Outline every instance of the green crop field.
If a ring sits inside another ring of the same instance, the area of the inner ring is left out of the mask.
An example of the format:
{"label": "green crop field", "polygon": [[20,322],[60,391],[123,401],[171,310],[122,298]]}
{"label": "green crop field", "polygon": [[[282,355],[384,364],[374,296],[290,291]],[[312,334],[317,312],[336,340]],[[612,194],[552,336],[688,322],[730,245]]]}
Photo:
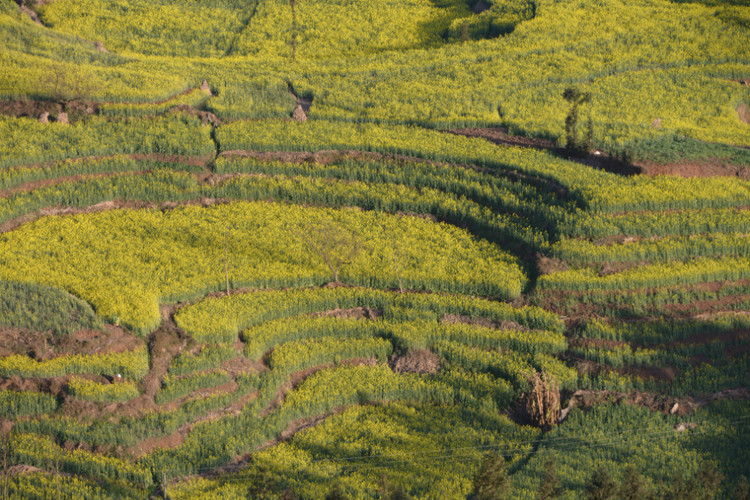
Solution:
{"label": "green crop field", "polygon": [[11,499],[548,499],[750,499],[750,16],[748,0],[219,0],[0,0],[0,493]]}

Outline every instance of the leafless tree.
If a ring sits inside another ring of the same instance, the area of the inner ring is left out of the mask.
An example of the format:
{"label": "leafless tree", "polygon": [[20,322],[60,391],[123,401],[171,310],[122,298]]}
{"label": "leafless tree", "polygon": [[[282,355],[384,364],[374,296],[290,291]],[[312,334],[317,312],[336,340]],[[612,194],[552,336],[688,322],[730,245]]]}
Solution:
{"label": "leafless tree", "polygon": [[230,294],[229,279],[229,270],[231,266],[231,263],[229,259],[229,255],[230,237],[228,229],[225,234],[224,249],[224,256],[223,261],[225,276],[225,283],[226,295],[229,296]]}
{"label": "leafless tree", "polygon": [[403,283],[402,278],[403,265],[402,264],[402,255],[400,251],[395,237],[392,240],[392,249],[393,255],[394,269],[399,286],[400,293],[404,293]]}
{"label": "leafless tree", "polygon": [[90,100],[91,96],[96,92],[98,88],[93,82],[91,78],[84,78],[76,74],[64,66],[58,64],[53,67],[45,79],[45,86],[51,94],[54,100],[67,105],[69,103],[75,101],[85,101]]}
{"label": "leafless tree", "polygon": [[341,225],[332,221],[327,221],[301,228],[300,231],[304,242],[313,253],[324,262],[331,272],[334,283],[340,284],[339,273],[343,266],[351,264],[361,251],[362,247],[356,235],[348,229]]}
{"label": "leafless tree", "polygon": [[297,28],[296,7],[296,0],[290,0],[290,4],[292,16],[292,42],[291,40],[292,48],[292,59],[296,61],[297,43],[298,32]]}

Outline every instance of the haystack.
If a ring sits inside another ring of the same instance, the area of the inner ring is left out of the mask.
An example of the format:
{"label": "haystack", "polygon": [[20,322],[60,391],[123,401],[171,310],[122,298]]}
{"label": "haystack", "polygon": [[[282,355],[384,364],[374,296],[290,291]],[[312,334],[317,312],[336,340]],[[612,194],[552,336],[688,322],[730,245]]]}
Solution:
{"label": "haystack", "polygon": [[308,119],[306,114],[301,104],[297,104],[297,105],[294,110],[292,116],[296,121],[300,122],[304,122]]}
{"label": "haystack", "polygon": [[204,79],[200,87],[200,90],[206,93],[210,96],[212,96],[212,92],[208,83],[207,84],[207,80]]}

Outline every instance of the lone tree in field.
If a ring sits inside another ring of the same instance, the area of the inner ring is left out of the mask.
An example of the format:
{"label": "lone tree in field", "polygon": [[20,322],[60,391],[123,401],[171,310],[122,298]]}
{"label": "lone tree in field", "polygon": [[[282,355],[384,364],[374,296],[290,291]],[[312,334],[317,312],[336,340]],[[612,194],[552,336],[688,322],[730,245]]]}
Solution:
{"label": "lone tree in field", "polygon": [[558,498],[564,491],[557,476],[555,468],[555,462],[553,458],[550,458],[545,461],[544,468],[545,468],[538,494],[538,500],[552,500]]}
{"label": "lone tree in field", "polygon": [[580,107],[584,104],[591,102],[591,94],[587,92],[582,92],[574,87],[567,87],[563,93],[563,98],[571,104],[570,110],[565,120],[566,145],[565,147],[568,152],[572,154],[580,154],[585,152],[593,147],[593,122],[589,113],[587,128],[587,135],[585,143],[578,140],[578,126]]}
{"label": "lone tree in field", "polygon": [[731,498],[738,500],[750,500],[750,485],[747,479],[744,475],[741,475],[738,480],[731,492]]}
{"label": "lone tree in field", "polygon": [[622,482],[619,489],[619,497],[623,500],[638,500],[647,497],[647,487],[645,481],[637,470],[633,465],[628,465],[625,470]]}
{"label": "lone tree in field", "polygon": [[617,492],[617,486],[614,479],[609,471],[604,467],[599,467],[593,474],[585,488],[585,496],[586,500],[605,500],[614,499]]}
{"label": "lone tree in field", "polygon": [[394,268],[396,279],[397,279],[400,293],[404,294],[403,279],[403,260],[401,251],[394,235],[393,239],[391,240]]}
{"label": "lone tree in field", "polygon": [[348,500],[349,497],[346,496],[340,483],[336,482],[338,483],[334,483],[325,498],[325,500]]}
{"label": "lone tree in field", "polygon": [[689,482],[693,484],[693,491],[698,492],[698,498],[707,500],[711,500],[717,497],[719,489],[724,477],[714,462],[710,461],[704,461],[692,480]]}
{"label": "lone tree in field", "polygon": [[92,95],[98,89],[91,78],[86,78],[77,74],[69,67],[57,63],[50,71],[47,75],[43,84],[49,91],[53,99],[67,107],[71,102],[78,101],[86,101],[90,100]]}
{"label": "lone tree in field", "polygon": [[714,463],[710,461],[704,461],[699,469],[692,477],[688,478],[679,470],[674,473],[661,496],[666,500],[711,500],[717,497],[723,476]]}
{"label": "lone tree in field", "polygon": [[230,280],[229,275],[230,270],[233,266],[230,257],[230,233],[228,229],[225,233],[224,246],[224,256],[222,260],[224,269],[225,285],[225,290],[228,297],[230,294]]}
{"label": "lone tree in field", "polygon": [[533,376],[529,377],[529,381],[531,385],[531,391],[525,396],[526,408],[527,414],[532,422],[539,427],[543,429],[548,430],[556,425],[560,417],[560,396],[558,383],[553,376],[545,372],[541,374],[535,372]]}
{"label": "lone tree in field", "polygon": [[292,48],[292,59],[296,61],[297,43],[298,32],[297,28],[296,7],[296,0],[289,0],[290,5],[291,9],[292,19],[292,38],[291,42]]}
{"label": "lone tree in field", "polygon": [[484,458],[478,474],[474,479],[472,493],[469,498],[476,500],[499,500],[509,498],[510,487],[509,480],[507,473],[507,464],[503,456],[499,454],[488,454]]}
{"label": "lone tree in field", "polygon": [[393,483],[384,475],[382,475],[380,480],[380,484],[379,493],[381,499],[386,500],[407,500],[408,498],[402,487]]}
{"label": "lone tree in field", "polygon": [[309,249],[323,261],[329,269],[335,284],[340,284],[339,273],[343,266],[351,264],[362,250],[360,242],[355,234],[340,224],[332,221],[326,221],[300,229],[303,240]]}

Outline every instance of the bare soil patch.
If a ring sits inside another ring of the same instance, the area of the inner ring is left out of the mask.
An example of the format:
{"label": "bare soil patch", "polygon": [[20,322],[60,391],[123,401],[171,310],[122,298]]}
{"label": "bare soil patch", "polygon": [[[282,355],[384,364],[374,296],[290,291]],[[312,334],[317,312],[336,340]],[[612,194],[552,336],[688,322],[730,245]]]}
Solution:
{"label": "bare soil patch", "polygon": [[620,347],[625,347],[630,346],[629,342],[613,340],[592,338],[572,337],[568,339],[569,347],[590,348],[598,349],[596,348],[614,349]]}
{"label": "bare soil patch", "polygon": [[638,164],[643,170],[642,174],[651,176],[662,175],[669,175],[689,178],[698,177],[738,177],[745,180],[750,178],[750,167],[738,166],[727,162],[721,159],[707,159],[698,161],[688,161],[676,163],[664,164],[643,161]]}
{"label": "bare soil patch", "polygon": [[578,156],[570,156],[566,150],[557,146],[556,142],[549,139],[518,136],[510,134],[508,128],[474,128],[447,130],[446,132],[456,135],[482,138],[499,145],[504,145],[530,148],[548,151],[560,157],[599,169],[622,175],[634,175],[642,173],[640,166],[632,165],[617,158],[598,151],[589,154]]}
{"label": "bare soil patch", "polygon": [[538,271],[540,275],[548,274],[552,274],[556,272],[561,272],[570,269],[566,262],[560,259],[546,256],[538,254],[536,263]]}
{"label": "bare soil patch", "polygon": [[425,374],[433,374],[438,372],[441,367],[440,358],[434,353],[428,349],[411,350],[403,356],[397,356],[392,358],[390,364],[393,371],[398,374],[410,373]]}
{"label": "bare soil patch", "polygon": [[745,124],[750,125],[750,105],[743,103],[737,107],[737,111],[739,119]]}
{"label": "bare soil patch", "polygon": [[[734,165],[722,159],[703,159],[699,161],[688,161],[666,164],[659,164],[655,162],[641,161],[629,163],[618,158],[598,151],[583,156],[570,156],[564,148],[557,147],[554,141],[546,139],[511,135],[507,128],[471,128],[450,130],[446,132],[467,137],[480,137],[496,144],[531,148],[548,151],[560,157],[599,169],[622,175],[671,175],[685,177],[707,177],[724,176],[739,177],[743,179],[750,179],[750,167]],[[750,123],[750,106],[742,103],[737,109],[740,119],[745,123]]]}
{"label": "bare soil patch", "polygon": [[205,167],[214,158],[214,154],[189,156],[157,153],[151,153],[149,154],[132,154],[128,157],[138,160],[154,161],[183,164],[193,166],[201,166]]}
{"label": "bare soil patch", "polygon": [[173,359],[182,352],[186,345],[188,337],[174,322],[173,316],[176,306],[162,306],[160,309],[163,321],[159,328],[149,336],[148,343],[151,361],[151,368],[143,381],[144,395],[152,399],[161,387],[161,383]]}
{"label": "bare soil patch", "polygon": [[87,355],[111,352],[123,352],[130,351],[143,344],[143,340],[132,333],[120,327],[112,325],[105,325],[102,330],[81,330],[71,335],[55,335],[50,332],[40,332],[11,327],[0,327],[0,356],[8,356],[14,354],[26,355],[39,361],[52,359],[59,356],[76,354]]}
{"label": "bare soil patch", "polygon": [[252,158],[266,162],[280,162],[293,164],[314,163],[320,165],[330,165],[350,161],[407,161],[419,163],[434,163],[429,161],[404,155],[386,154],[353,150],[322,150],[315,152],[279,152],[275,151],[263,152],[240,150],[223,151],[220,156],[229,157]]}
{"label": "bare soil patch", "polygon": [[43,471],[44,470],[33,466],[22,464],[10,466],[7,469],[7,475],[10,477],[14,477],[18,475],[26,474],[30,474]]}
{"label": "bare soil patch", "polygon": [[210,112],[199,110],[192,106],[181,104],[173,107],[167,112],[170,114],[177,114],[181,113],[196,117],[201,120],[202,124],[207,125],[220,125],[222,122],[216,115]]}
{"label": "bare soil patch", "polygon": [[64,112],[71,123],[86,119],[87,117],[98,113],[99,105],[95,102],[79,100],[64,102],[49,100],[17,99],[2,99],[0,102],[0,114],[13,117],[26,117],[36,119],[40,119],[42,114],[47,113],[49,121],[57,121],[59,116]]}
{"label": "bare soil patch", "polygon": [[0,114],[13,117],[20,117],[39,118],[41,114],[46,112],[52,117],[56,116],[60,113],[64,111],[64,104],[53,101],[42,101],[26,99],[20,99],[18,100],[0,100]]}
{"label": "bare soil patch", "polygon": [[606,262],[602,264],[591,266],[599,269],[598,276],[602,277],[623,272],[627,270],[652,264],[648,259],[636,262]]}
{"label": "bare soil patch", "polygon": [[82,419],[107,418],[135,416],[157,408],[154,397],[161,387],[162,381],[173,358],[183,351],[187,343],[188,336],[174,324],[173,319],[174,306],[161,306],[161,312],[163,320],[161,326],[149,336],[147,343],[149,350],[151,367],[149,371],[141,381],[142,394],[138,397],[122,403],[113,403],[104,406],[78,400],[74,398],[66,398],[60,408],[62,414]]}
{"label": "bare soil patch", "polygon": [[566,407],[562,410],[560,421],[564,420],[573,407],[585,408],[604,403],[627,404],[643,407],[666,414],[671,414],[682,416],[690,414],[700,405],[692,398],[677,398],[656,394],[639,392],[623,393],[612,391],[599,391],[577,390],[570,398]]}
{"label": "bare soil patch", "polygon": [[311,317],[331,317],[341,319],[376,319],[382,316],[382,311],[370,308],[371,307],[354,307],[356,308],[342,309],[337,309],[319,312],[310,314]]}
{"label": "bare soil patch", "polygon": [[580,360],[576,362],[576,368],[580,374],[596,376],[603,372],[611,372],[613,371],[622,375],[665,382],[671,382],[679,375],[680,371],[672,367],[636,366],[628,366],[620,368],[616,368],[587,360]]}
{"label": "bare soil patch", "polygon": [[128,452],[133,455],[133,457],[137,459],[159,449],[170,449],[175,448],[183,444],[186,436],[189,432],[189,427],[185,426],[184,430],[181,428],[177,431],[165,436],[161,436],[149,438],[142,441],[136,445],[128,448]]}
{"label": "bare soil patch", "polygon": [[222,369],[226,370],[229,375],[235,377],[240,374],[257,373],[267,370],[266,365],[261,361],[254,361],[242,356],[240,351],[240,356],[227,361],[222,364]]}
{"label": "bare soil patch", "polygon": [[37,13],[33,10],[29,8],[23,3],[19,4],[20,11],[27,15],[33,22],[41,26],[44,26],[39,17]]}
{"label": "bare soil patch", "polygon": [[[289,91],[291,95],[295,98],[296,103],[305,116],[305,121],[308,113],[313,103],[314,97],[303,97],[298,94],[295,89],[291,82],[287,82]],[[296,113],[296,107],[295,110]]]}
{"label": "bare soil patch", "polygon": [[443,323],[452,324],[468,324],[492,329],[505,330],[528,331],[529,329],[515,322],[506,320],[504,321],[498,321],[480,317],[474,318],[467,316],[446,313],[442,316],[440,321]]}
{"label": "bare soil patch", "polygon": [[556,142],[549,139],[513,135],[509,133],[509,129],[502,127],[497,128],[469,128],[449,130],[447,132],[455,135],[459,135],[469,137],[476,137],[483,138],[497,144],[502,144],[523,147],[528,147],[536,149],[552,150],[557,148]]}
{"label": "bare soil patch", "polygon": [[676,347],[688,345],[700,345],[715,342],[725,343],[727,342],[750,339],[750,330],[741,329],[736,331],[728,332],[707,332],[691,336],[691,337],[675,341],[657,344],[652,347],[667,350],[672,349]]}
{"label": "bare soil patch", "polygon": [[[15,376],[0,380],[0,390],[28,391],[35,392],[42,392],[57,396],[63,394],[67,383],[71,376],[48,378],[24,378]],[[103,377],[87,377],[98,379],[100,382]]]}
{"label": "bare soil patch", "polygon": [[[734,291],[733,288],[739,287],[743,290],[750,286],[747,279],[737,281],[721,281],[656,288],[617,290],[606,290],[591,292],[581,292],[565,290],[542,290],[534,303],[557,314],[565,316],[567,324],[574,324],[584,318],[608,316],[612,313],[620,314],[625,321],[639,321],[645,319],[658,319],[673,320],[699,318],[732,311],[750,301],[750,294]],[[666,292],[677,294],[694,292],[699,293],[720,294],[726,287],[731,291],[726,296],[693,301],[688,303],[668,303],[648,304],[648,297]],[[632,306],[625,303],[617,303],[617,295],[637,294],[646,296],[645,304],[636,315],[632,313]]]}
{"label": "bare soil patch", "polygon": [[733,388],[705,395],[695,398],[690,397],[678,398],[651,393],[633,391],[629,393],[610,391],[601,391],[579,390],[572,394],[565,409],[561,413],[561,421],[565,419],[572,408],[587,408],[597,404],[608,403],[627,404],[645,407],[666,414],[681,416],[689,415],[698,408],[714,401],[727,399],[736,400],[750,400],[750,390],[743,388]]}

